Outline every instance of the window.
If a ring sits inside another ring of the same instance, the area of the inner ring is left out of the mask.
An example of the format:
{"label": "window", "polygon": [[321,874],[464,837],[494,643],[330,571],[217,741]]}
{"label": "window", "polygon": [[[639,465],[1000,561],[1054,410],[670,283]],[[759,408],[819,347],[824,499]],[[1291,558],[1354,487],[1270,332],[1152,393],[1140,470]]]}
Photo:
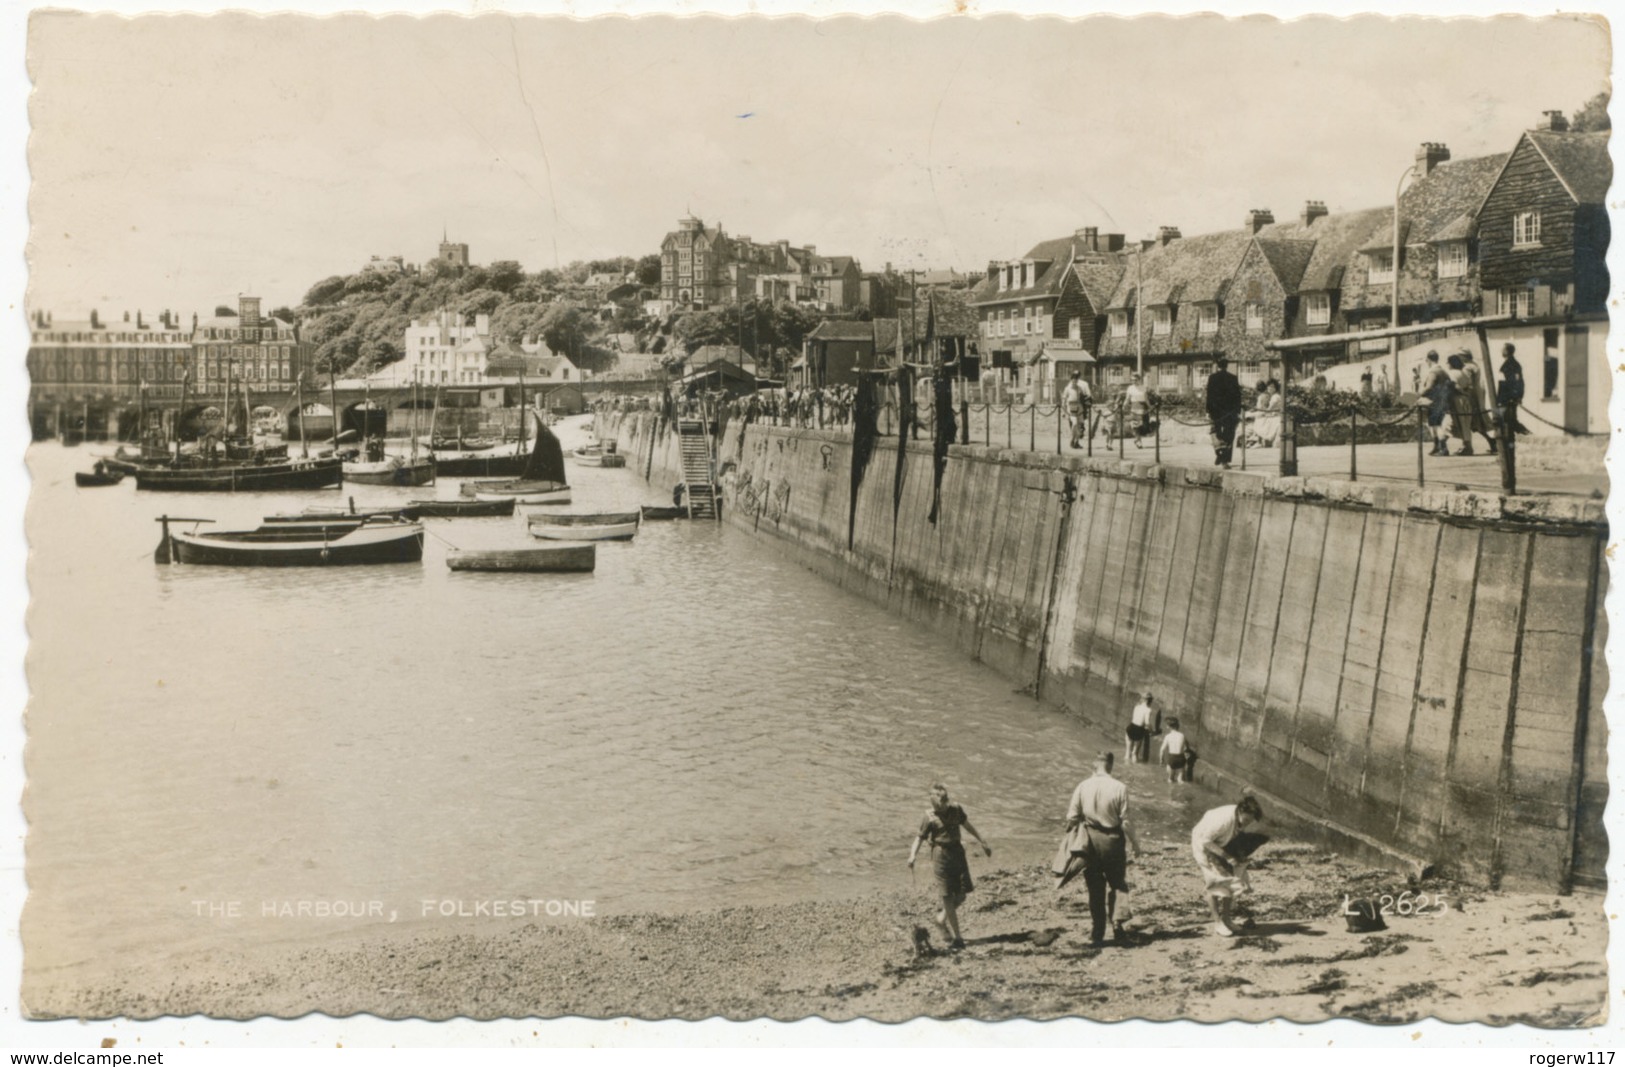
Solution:
{"label": "window", "polygon": [[1127,380],[1128,374],[1126,365],[1122,364],[1113,364],[1106,369],[1106,381],[1112,385],[1117,385]]}
{"label": "window", "polygon": [[1198,333],[1203,334],[1212,334],[1217,332],[1219,327],[1219,315],[1217,306],[1205,304],[1200,307],[1198,313]]}
{"label": "window", "polygon": [[1263,316],[1261,304],[1256,303],[1247,303],[1245,310],[1245,321],[1247,333],[1261,333],[1263,329]]}
{"label": "window", "polygon": [[1169,392],[1183,388],[1183,368],[1179,363],[1167,362],[1159,365],[1157,377],[1158,387]]}
{"label": "window", "polygon": [[1528,211],[1515,214],[1513,222],[1513,244],[1514,248],[1540,245],[1540,211]]}
{"label": "window", "polygon": [[1068,339],[1081,342],[1082,338],[1082,320],[1078,317],[1073,317],[1068,320]]}
{"label": "window", "polygon": [[1153,335],[1158,336],[1166,336],[1171,332],[1172,316],[1172,309],[1167,307],[1159,307],[1153,310]]}
{"label": "window", "polygon": [[1380,284],[1393,282],[1395,277],[1392,253],[1391,249],[1367,253],[1368,273],[1368,284]]}
{"label": "window", "polygon": [[1468,259],[1467,243],[1463,241],[1451,241],[1440,244],[1438,252],[1438,277],[1443,278],[1461,277],[1467,273]]}
{"label": "window", "polygon": [[1525,288],[1514,291],[1514,312],[1517,318],[1528,318],[1530,315],[1533,292],[1529,289]]}
{"label": "window", "polygon": [[1559,331],[1555,329],[1543,330],[1543,351],[1542,400],[1555,400],[1558,396],[1560,359],[1559,354]]}
{"label": "window", "polygon": [[1484,302],[1489,305],[1493,296],[1494,314],[1501,315],[1507,315],[1511,313],[1511,291],[1505,288],[1486,291]]}
{"label": "window", "polygon": [[1024,309],[1024,333],[1029,334],[1033,332],[1035,324],[1033,316],[1034,314],[1034,308],[1029,306]]}
{"label": "window", "polygon": [[1312,293],[1307,295],[1306,304],[1306,321],[1308,325],[1329,325],[1331,314],[1330,293]]}
{"label": "window", "polygon": [[1128,317],[1126,312],[1111,312],[1110,319],[1110,333],[1112,337],[1117,338],[1126,337],[1128,332]]}

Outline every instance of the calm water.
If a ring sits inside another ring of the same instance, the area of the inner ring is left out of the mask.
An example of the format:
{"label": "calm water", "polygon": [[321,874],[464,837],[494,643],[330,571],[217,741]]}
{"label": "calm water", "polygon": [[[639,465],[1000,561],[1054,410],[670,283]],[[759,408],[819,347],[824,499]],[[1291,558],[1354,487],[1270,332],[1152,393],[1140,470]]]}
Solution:
{"label": "calm water", "polygon": [[[594,575],[455,575],[444,566],[445,547],[524,543],[523,519],[431,520],[423,564],[294,571],[154,566],[158,513],[206,516],[228,529],[314,502],[370,504],[456,490],[449,479],[430,491],[359,487],[316,493],[219,496],[75,488],[71,473],[88,468],[101,446],[32,448],[28,857],[29,898],[24,926],[30,971],[74,965],[93,975],[152,953],[303,938],[380,921],[365,910],[450,930],[468,919],[422,918],[423,900],[591,899],[600,914],[843,896],[909,882],[904,860],[931,781],[944,780],[1007,865],[1047,862],[1069,794],[1100,741],[1070,718],[1040,707],[930,633],[829,585],[742,533],[711,523],[649,523],[632,544],[600,546]],[[666,494],[631,471],[571,468],[577,508],[658,501]],[[1142,821],[1179,834],[1192,822],[1145,767],[1129,770]],[[264,906],[342,900],[362,919],[264,916]],[[198,915],[199,902],[238,902],[239,916]]]}

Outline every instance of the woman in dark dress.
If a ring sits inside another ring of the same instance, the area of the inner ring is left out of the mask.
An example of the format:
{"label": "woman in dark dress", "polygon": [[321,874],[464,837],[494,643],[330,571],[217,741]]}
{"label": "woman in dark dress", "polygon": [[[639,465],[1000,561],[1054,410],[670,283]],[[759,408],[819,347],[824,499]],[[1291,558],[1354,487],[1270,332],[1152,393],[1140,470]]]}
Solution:
{"label": "woman in dark dress", "polygon": [[933,852],[933,865],[936,888],[943,907],[934,920],[954,949],[963,947],[956,911],[973,887],[965,851],[960,839],[961,828],[972,836],[982,847],[987,857],[993,852],[970,823],[962,807],[951,802],[945,785],[933,784],[931,794],[931,810],[926,813],[910,852],[908,863],[913,869],[921,843],[929,842]]}

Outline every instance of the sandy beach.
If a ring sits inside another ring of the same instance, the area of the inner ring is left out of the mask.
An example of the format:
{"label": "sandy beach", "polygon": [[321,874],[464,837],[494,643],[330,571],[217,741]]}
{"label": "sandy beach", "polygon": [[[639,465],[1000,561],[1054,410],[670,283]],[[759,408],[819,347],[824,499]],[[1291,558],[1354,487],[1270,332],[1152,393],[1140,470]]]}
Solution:
{"label": "sandy beach", "polygon": [[1178,844],[1154,843],[1130,870],[1135,912],[1130,943],[1091,947],[1082,885],[1056,903],[1046,870],[996,869],[973,862],[978,884],[961,914],[966,948],[915,955],[912,928],[929,924],[928,877],[912,888],[900,859],[899,890],[851,899],[588,919],[564,925],[480,920],[454,932],[384,926],[330,942],[197,957],[123,973],[116,981],[80,988],[66,975],[39,979],[23,992],[32,1018],[191,1015],[226,1017],[374,1014],[386,1018],[590,1017],[773,1019],[1045,1018],[1315,1021],[1333,1016],[1396,1025],[1426,1018],[1561,1027],[1593,1026],[1606,1018],[1606,922],[1601,895],[1552,896],[1488,892],[1432,880],[1415,888],[1430,898],[1424,915],[1389,915],[1387,931],[1354,935],[1340,916],[1345,893],[1357,899],[1406,890],[1403,877],[1343,861],[1305,844],[1268,847],[1253,868],[1252,930],[1231,940],[1213,936],[1189,852]]}

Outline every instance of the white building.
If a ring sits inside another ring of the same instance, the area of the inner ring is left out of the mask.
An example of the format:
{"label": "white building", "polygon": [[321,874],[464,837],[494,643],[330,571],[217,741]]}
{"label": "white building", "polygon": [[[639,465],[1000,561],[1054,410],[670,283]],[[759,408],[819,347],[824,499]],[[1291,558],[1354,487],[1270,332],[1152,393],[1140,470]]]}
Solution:
{"label": "white building", "polygon": [[368,380],[374,386],[389,387],[409,385],[415,381],[425,384],[461,385],[482,383],[486,378],[488,356],[492,347],[489,315],[476,315],[473,324],[467,324],[463,316],[448,310],[443,310],[432,316],[412,321],[405,331],[403,358],[382,368]]}

